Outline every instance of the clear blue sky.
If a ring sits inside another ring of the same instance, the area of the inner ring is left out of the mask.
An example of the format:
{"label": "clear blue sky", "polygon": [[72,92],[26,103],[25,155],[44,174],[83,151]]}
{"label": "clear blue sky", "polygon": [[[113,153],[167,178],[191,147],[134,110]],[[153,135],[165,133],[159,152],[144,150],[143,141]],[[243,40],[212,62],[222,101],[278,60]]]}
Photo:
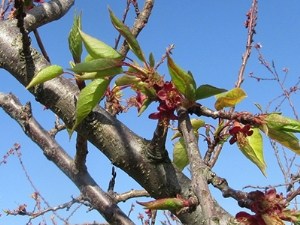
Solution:
{"label": "clear blue sky", "polygon": [[[169,44],[176,44],[173,53],[174,60],[182,67],[193,72],[198,84],[207,83],[228,89],[233,88],[241,62],[241,57],[244,51],[247,31],[244,27],[245,15],[251,4],[251,0],[245,1],[187,1],[175,0],[171,1],[157,0],[150,21],[138,39],[142,47],[147,54],[153,52],[158,61]],[[299,79],[300,69],[299,63],[300,41],[300,2],[296,0],[288,1],[259,1],[258,25],[256,29],[257,33],[253,40],[262,44],[262,50],[266,58],[270,61],[274,60],[279,73],[283,77],[282,68],[290,68],[286,86],[292,85]],[[83,24],[83,30],[109,44],[113,45],[117,34],[109,21],[107,5],[121,18],[126,1],[90,1],[77,1],[75,5],[64,18],[38,29],[53,64],[58,64],[68,69],[71,56],[68,50],[67,39],[75,11],[82,12]],[[79,193],[75,186],[50,162],[43,155],[38,147],[32,143],[22,132],[21,128],[5,114],[0,110],[1,125],[2,129],[0,141],[0,158],[16,143],[20,143],[24,163],[33,181],[41,193],[53,206],[70,200],[71,195],[76,197]],[[282,176],[277,166],[273,151],[266,139],[265,144],[265,157],[268,177],[266,179],[255,166],[241,154],[235,146],[226,145],[214,170],[222,177],[225,177],[233,188],[239,189],[247,185],[261,186],[283,183]],[[10,157],[7,164],[0,166],[0,209],[15,209],[19,204],[28,203],[28,210],[33,208],[30,196],[33,191],[25,177],[16,157]],[[260,103],[264,108],[270,100],[281,94],[279,86],[274,82],[258,82],[249,78],[248,73],[253,72],[256,76],[270,77],[269,73],[258,63],[256,51],[254,51],[247,67],[243,86],[248,96],[237,109],[241,111],[249,110],[254,113],[259,113],[253,103]],[[106,191],[111,172],[111,164],[102,154],[91,146],[88,158],[88,163],[91,172]],[[119,116],[121,120],[136,132],[146,138],[151,138],[155,122],[146,118],[152,112],[149,108],[140,119],[136,117],[136,111],[132,110],[127,114]],[[13,78],[1,69],[0,92],[11,92],[17,95],[24,104],[28,101],[34,102],[34,98]],[[43,106],[39,104],[33,104],[34,115],[47,130],[53,127],[55,118],[50,112],[43,110]],[[90,212],[85,214],[86,210],[83,206],[81,211],[70,219],[71,224],[90,221],[104,221],[97,213]],[[139,187],[118,169],[117,173],[116,190],[122,192]],[[1,212],[0,225],[9,224],[24,224],[29,220],[21,217],[7,217]],[[223,207],[234,214],[239,210],[235,201],[222,199],[220,193],[216,191],[216,198],[221,199]],[[70,154],[74,155],[74,141],[69,142],[66,134],[61,134],[58,139]],[[282,108],[283,112],[292,116],[290,108],[285,104]],[[121,205],[127,213],[133,200]],[[143,210],[136,205],[135,211],[131,218],[136,221],[136,214]],[[202,102],[212,109],[214,98]],[[166,66],[162,65],[159,71],[168,77]],[[172,156],[172,143],[168,142],[168,150]],[[294,102],[299,112],[300,106],[294,97]],[[200,148],[205,149],[205,143],[200,141]],[[134,17],[131,12],[129,19],[129,25]],[[50,213],[44,217],[49,221]],[[39,218],[33,223],[38,224]]]}

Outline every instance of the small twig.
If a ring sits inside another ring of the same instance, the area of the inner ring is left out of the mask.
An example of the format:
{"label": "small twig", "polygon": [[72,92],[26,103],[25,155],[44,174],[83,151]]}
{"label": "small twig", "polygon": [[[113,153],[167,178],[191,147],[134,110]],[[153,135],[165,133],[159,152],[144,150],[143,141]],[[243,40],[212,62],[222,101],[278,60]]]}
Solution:
{"label": "small twig", "polygon": [[130,191],[120,194],[115,194],[114,198],[116,202],[124,202],[128,200],[129,199],[139,197],[150,197],[149,193],[145,190],[130,190]]}
{"label": "small twig", "polygon": [[0,20],[4,20],[5,18],[5,14],[11,6],[12,5],[12,1],[6,2],[8,1],[2,0],[1,6],[0,9]]}
{"label": "small twig", "polygon": [[60,121],[60,120],[58,116],[56,116],[55,124],[54,129],[53,127],[50,131],[49,129],[49,134],[54,138],[58,132],[59,132],[66,129],[66,125],[65,124],[61,124]]}
{"label": "small twig", "polygon": [[[37,212],[29,212],[26,210],[26,206],[24,205],[19,206],[17,210],[6,210],[6,213],[9,215],[15,215],[30,216],[31,218],[31,220],[35,218],[39,217],[49,212],[53,212],[56,216],[56,211],[63,209],[69,210],[75,203],[80,203],[80,205],[85,204],[81,196],[80,197],[74,198],[73,197],[71,201],[52,207],[48,206],[48,208],[41,210]],[[67,220],[61,220],[64,222],[67,224]]]}
{"label": "small twig", "polygon": [[139,16],[140,12],[138,5],[138,1],[136,0],[131,0],[132,5],[133,5],[135,10],[136,16],[137,18]]}
{"label": "small twig", "polygon": [[233,112],[219,111],[215,111],[208,108],[199,104],[196,104],[191,107],[190,107],[188,112],[191,114],[195,114],[200,117],[201,116],[211,117],[211,118],[215,119],[219,119],[234,120],[244,124],[257,125],[261,125],[262,122],[260,118],[261,114],[255,115],[254,115],[248,112]]}
{"label": "small twig", "polygon": [[[246,45],[246,49],[242,57],[242,61],[235,86],[236,87],[241,87],[242,84],[244,80],[244,73],[248,60],[250,57],[251,53],[254,34],[256,33],[255,30],[256,25],[258,8],[258,4],[257,0],[253,0],[252,3],[251,7],[247,14],[247,19],[245,23],[245,26],[248,30]],[[217,144],[213,150],[213,157],[209,160],[208,165],[212,168],[215,164],[217,161],[222,149],[223,145],[224,144]],[[222,133],[227,133],[229,128],[225,128]],[[234,111],[234,107],[232,107],[229,111],[229,113],[233,112]],[[210,150],[211,152],[208,154],[212,155],[212,150],[211,148]],[[205,161],[208,161],[207,157]]]}
{"label": "small twig", "polygon": [[39,33],[37,29],[34,29],[33,32],[36,39],[38,45],[43,55],[48,62],[51,63],[50,59],[48,55],[41,39]]}
{"label": "small twig", "polygon": [[[129,11],[130,7],[131,0],[127,0],[126,7],[122,18],[122,22],[125,24],[126,19]],[[121,34],[119,34],[115,41],[115,44],[114,49],[117,49],[121,38]]]}
{"label": "small twig", "polygon": [[[242,62],[240,68],[235,86],[236,87],[241,87],[242,84],[244,80],[244,73],[248,60],[250,57],[252,48],[253,38],[254,37],[256,24],[258,7],[257,4],[257,0],[253,0],[251,7],[247,14],[247,19],[245,23],[245,26],[248,30],[246,45],[246,49],[242,57]],[[210,148],[206,155],[205,160],[207,164],[208,165],[212,168],[215,164],[221,152],[223,145],[224,144],[218,144],[218,141],[215,141],[216,146],[215,144],[214,149]],[[223,129],[223,133],[227,133],[228,132],[228,128]],[[232,107],[229,111],[229,113],[233,112],[234,111],[234,107]]]}
{"label": "small twig", "polygon": [[[40,193],[38,189],[33,182],[24,164],[22,159],[22,155],[20,154],[16,154],[18,158],[18,159],[23,171],[24,172],[27,179],[33,189],[35,193],[38,193],[38,195],[43,201],[47,206],[48,207],[50,208],[50,204],[48,202]],[[61,221],[66,222],[64,218],[60,217],[58,214],[54,213],[56,217],[60,219]]]}
{"label": "small twig", "polygon": [[109,183],[108,189],[108,193],[113,193],[115,185],[115,181],[117,174],[115,170],[115,168],[113,165],[112,170],[112,177]]}
{"label": "small twig", "polygon": [[157,210],[151,210],[151,225],[155,225],[157,214]]}
{"label": "small twig", "polygon": [[[146,25],[151,14],[152,9],[154,5],[154,0],[146,0],[142,11],[140,13],[138,17],[135,21],[132,29],[131,30],[132,33],[136,38],[142,30]],[[125,56],[129,50],[129,47],[127,43],[125,42],[124,42],[120,50],[120,53]]]}
{"label": "small twig", "polygon": [[157,70],[160,65],[164,62],[167,57],[168,54],[169,56],[172,52],[172,51],[175,47],[175,45],[173,44],[171,44],[167,47],[166,52],[162,57],[160,61],[160,63],[159,61],[155,67],[155,70]]}
{"label": "small twig", "polygon": [[248,28],[248,33],[246,45],[246,50],[243,55],[242,58],[242,63],[238,74],[238,78],[236,83],[235,85],[236,87],[240,87],[244,79],[244,73],[247,63],[248,60],[251,54],[253,39],[255,32],[256,34],[255,29],[256,25],[258,8],[257,3],[258,5],[257,0],[253,0],[252,5],[248,13],[247,14],[247,19],[245,23],[246,28]]}

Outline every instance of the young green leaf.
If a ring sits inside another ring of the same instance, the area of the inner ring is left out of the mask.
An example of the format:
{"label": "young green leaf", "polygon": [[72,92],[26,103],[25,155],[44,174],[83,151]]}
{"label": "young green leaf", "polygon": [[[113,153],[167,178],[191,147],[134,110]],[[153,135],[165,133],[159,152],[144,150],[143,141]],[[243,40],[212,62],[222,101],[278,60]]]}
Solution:
{"label": "young green leaf", "polygon": [[251,136],[245,137],[243,133],[238,133],[237,136],[237,144],[239,148],[245,156],[249,159],[260,169],[262,173],[266,176],[266,165],[264,160],[263,149],[263,141],[262,137],[258,128],[254,128],[253,130],[253,134]]}
{"label": "young green leaf", "polygon": [[125,39],[133,53],[138,57],[141,61],[146,63],[145,57],[143,52],[137,40],[131,32],[129,28],[120,20],[115,16],[113,12],[109,9],[110,18],[113,25],[118,31]]}
{"label": "young green leaf", "polygon": [[121,54],[111,47],[103,42],[87,34],[80,30],[79,29],[79,33],[81,37],[87,51],[94,59],[105,58],[118,59],[122,59],[123,57]]}
{"label": "young green leaf", "polygon": [[122,86],[127,85],[138,84],[136,83],[140,82],[140,78],[138,78],[135,76],[127,75],[123,75],[125,76],[118,77],[115,82],[117,86]]}
{"label": "young green leaf", "polygon": [[204,99],[209,97],[228,91],[225,89],[218,88],[207,84],[206,85],[202,85],[197,88],[196,91],[196,100]]}
{"label": "young green leaf", "polygon": [[73,132],[76,128],[88,115],[99,102],[100,100],[103,96],[108,86],[110,81],[106,79],[104,79],[98,78],[100,79],[96,79],[90,83],[83,89],[81,91],[78,98],[76,108],[76,114],[75,123],[72,129],[71,130],[71,135]]}
{"label": "young green leaf", "polygon": [[269,137],[275,141],[279,142],[282,145],[288,148],[298,154],[300,154],[300,149],[299,140],[293,133],[284,131],[285,130],[280,130],[274,129],[267,127],[267,130],[265,126],[259,128]]}
{"label": "young green leaf", "polygon": [[116,67],[107,69],[101,71],[93,72],[84,73],[80,75],[76,75],[76,77],[82,80],[93,80],[99,78],[112,77],[123,72],[122,67]]}
{"label": "young green leaf", "polygon": [[271,113],[273,114],[269,114],[266,116],[264,121],[267,123],[268,128],[277,130],[281,130],[286,132],[299,133],[300,131],[300,121],[285,117],[277,113]]}
{"label": "young green leaf", "polygon": [[44,82],[52,79],[59,76],[59,75],[63,74],[63,68],[60,66],[56,65],[52,65],[44,68],[36,74],[26,88],[27,89],[28,89],[36,85],[40,84]]}
{"label": "young green leaf", "polygon": [[234,88],[224,93],[217,95],[217,100],[215,103],[215,108],[218,110],[220,110],[226,107],[232,107],[234,106],[241,101],[246,97],[246,93],[240,88]]}
{"label": "young green leaf", "polygon": [[173,155],[173,162],[176,167],[181,171],[189,164],[189,160],[185,146],[185,145],[184,141],[182,137],[180,137],[179,141],[178,141],[174,144]]}
{"label": "young green leaf", "polygon": [[162,198],[164,199],[159,199],[148,202],[136,202],[139,204],[143,206],[147,209],[156,210],[179,210],[183,208],[184,207],[188,207],[189,204],[187,200],[179,198]]}
{"label": "young green leaf", "polygon": [[146,98],[143,102],[141,106],[138,111],[138,116],[140,116],[148,107],[153,101],[149,98]]}
{"label": "young green leaf", "polygon": [[[198,131],[200,128],[205,126],[205,121],[199,119],[193,118],[192,117],[191,122],[192,126],[195,133],[195,135],[199,136],[198,135]],[[177,132],[172,136],[171,140],[175,140],[174,139],[182,136],[180,132]]]}
{"label": "young green leaf", "polygon": [[82,42],[81,37],[79,31],[80,28],[81,30],[81,15],[75,15],[74,17],[73,24],[68,37],[69,48],[72,55],[73,59],[75,63],[79,63],[81,61],[82,47]]}
{"label": "young green leaf", "polygon": [[179,92],[185,96],[188,100],[193,101],[195,100],[196,83],[191,73],[189,72],[187,72],[182,69],[177,65],[175,63],[169,55],[167,55],[167,60],[169,72],[171,76],[172,81]]}
{"label": "young green leaf", "polygon": [[150,67],[154,67],[155,65],[155,61],[153,53],[150,53],[149,58],[149,63]]}
{"label": "young green leaf", "polygon": [[71,70],[77,73],[92,72],[96,72],[103,71],[115,68],[119,68],[120,69],[122,65],[123,64],[121,60],[108,58],[99,58],[101,59],[96,59],[89,61],[76,64]]}

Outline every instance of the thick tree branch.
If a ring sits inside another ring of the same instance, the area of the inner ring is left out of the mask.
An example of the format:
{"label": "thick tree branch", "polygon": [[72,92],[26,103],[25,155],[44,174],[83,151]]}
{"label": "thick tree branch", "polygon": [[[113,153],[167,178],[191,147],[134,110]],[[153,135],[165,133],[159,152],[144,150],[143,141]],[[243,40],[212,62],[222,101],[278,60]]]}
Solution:
{"label": "thick tree branch", "polygon": [[29,32],[34,30],[46,24],[59,19],[66,14],[71,7],[74,3],[74,0],[51,0],[53,1],[46,2],[37,6],[36,6],[26,13],[25,21],[25,27],[28,31]]}
{"label": "thick tree branch", "polygon": [[11,94],[5,95],[7,94],[0,93],[0,105],[4,110],[8,114],[15,120],[18,122],[28,137],[32,139],[43,151],[46,157],[54,163],[75,183],[80,190],[84,198],[91,203],[91,204],[97,211],[103,215],[106,220],[112,224],[119,225],[132,225],[133,223],[120,209],[106,193],[100,189],[100,188],[92,178],[87,171],[78,171],[75,167],[73,160],[55,140],[50,136],[48,132],[44,130],[31,114],[31,113],[27,106],[23,107],[15,96]]}
{"label": "thick tree branch", "polygon": [[198,147],[198,142],[194,134],[194,131],[191,124],[189,116],[187,112],[184,108],[180,108],[178,111],[179,120],[178,118],[180,132],[181,132],[185,142],[185,146],[187,150],[189,160],[192,179],[191,183],[194,194],[196,195],[201,206],[203,211],[203,219],[207,222],[214,218],[214,202],[208,187],[208,183],[207,178],[209,174],[210,170],[209,169],[201,158],[200,153]]}

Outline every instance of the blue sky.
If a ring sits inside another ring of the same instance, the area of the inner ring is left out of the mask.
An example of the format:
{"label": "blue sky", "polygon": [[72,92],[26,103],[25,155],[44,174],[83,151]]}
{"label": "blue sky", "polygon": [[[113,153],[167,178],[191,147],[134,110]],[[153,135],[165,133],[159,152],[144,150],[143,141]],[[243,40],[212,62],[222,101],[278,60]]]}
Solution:
{"label": "blue sky", "polygon": [[[169,44],[175,44],[173,55],[174,60],[182,67],[193,72],[198,85],[206,83],[228,89],[234,87],[245,46],[247,30],[243,26],[251,1],[183,1],[177,0],[169,1],[157,0],[150,20],[138,39],[145,53],[153,52],[156,60],[160,59]],[[300,69],[299,63],[300,37],[299,29],[300,25],[300,2],[296,0],[288,1],[259,1],[258,23],[254,40],[263,46],[262,51],[267,60],[274,61],[279,74],[283,78],[282,68],[289,68],[289,73],[285,84],[287,88],[299,79]],[[78,1],[64,18],[38,29],[53,64],[58,64],[68,69],[71,56],[68,50],[67,39],[75,11],[82,12],[83,26],[85,32],[113,46],[117,33],[110,23],[107,9],[108,4],[118,17],[122,17],[126,1]],[[23,134],[19,126],[0,110],[2,129],[0,141],[0,158],[17,142],[21,144],[22,158],[27,169],[36,186],[52,206],[62,203],[79,194],[75,186],[50,162],[43,155],[36,145],[32,144],[28,138]],[[255,166],[240,153],[236,146],[226,145],[214,170],[222,177],[225,177],[233,188],[239,189],[247,185],[262,186],[282,183],[283,180],[268,140],[265,140],[265,160],[268,165],[266,179]],[[0,209],[15,209],[19,204],[26,203],[32,208],[30,196],[33,191],[25,177],[16,157],[10,157],[7,164],[0,166],[0,176],[2,184],[0,188]],[[245,81],[243,86],[248,96],[236,109],[240,111],[248,110],[254,113],[259,113],[253,103],[258,103],[265,107],[270,100],[282,93],[276,81],[258,82],[247,75],[252,72],[258,76],[267,77],[271,75],[259,63],[254,49],[245,72]],[[24,104],[30,100],[33,104],[34,115],[48,130],[53,127],[55,118],[50,111],[44,110],[42,105],[34,102],[34,98],[12,77],[3,70],[0,70],[2,80],[0,84],[0,91],[5,93],[12,92],[17,95]],[[90,146],[90,152],[88,156],[88,163],[91,172],[104,190],[107,188],[111,172],[111,164],[99,151]],[[141,117],[137,118],[136,110],[131,110],[127,113],[119,117],[124,123],[145,138],[151,138],[155,125],[155,121],[147,119],[148,115],[155,110],[155,106],[146,111]],[[117,171],[116,190],[122,192],[135,188],[139,188],[135,183],[118,169]],[[103,221],[97,213],[90,212],[85,214],[86,210],[83,206],[81,212],[71,218],[69,222],[76,223],[90,221]],[[222,205],[234,215],[239,209],[235,201],[228,199],[222,199],[218,191],[214,191],[216,198],[222,200]],[[2,214],[0,221],[0,225],[9,224],[25,224],[28,219],[19,217],[8,217]],[[59,134],[58,139],[72,156],[74,153],[74,141],[69,142],[66,134]],[[288,105],[284,104],[281,109],[286,115],[293,116]],[[213,108],[214,97],[201,102],[209,107]],[[159,72],[168,76],[166,65],[161,65]],[[133,200],[121,205],[127,213]],[[136,214],[143,210],[137,206],[131,218],[136,221]],[[294,96],[293,101],[298,112],[300,105]],[[133,21],[134,16],[132,12],[128,19],[129,25]],[[204,153],[205,143],[200,140],[200,148]],[[172,141],[168,145],[168,150],[172,156]],[[44,217],[49,220],[50,213]],[[38,218],[33,224],[38,224]]]}

